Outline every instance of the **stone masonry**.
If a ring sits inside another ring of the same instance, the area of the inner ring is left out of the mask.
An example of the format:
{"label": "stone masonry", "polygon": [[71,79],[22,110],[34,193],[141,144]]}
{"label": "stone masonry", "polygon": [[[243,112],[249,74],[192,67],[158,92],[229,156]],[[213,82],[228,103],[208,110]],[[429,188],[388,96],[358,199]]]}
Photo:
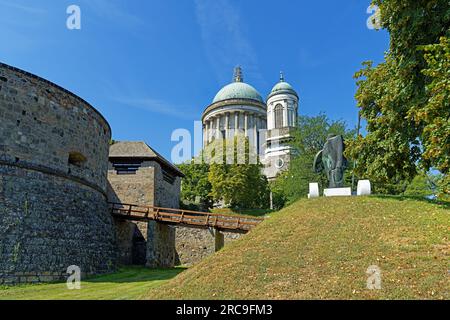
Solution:
{"label": "stone masonry", "polygon": [[9,284],[61,280],[67,278],[66,269],[73,264],[79,266],[84,275],[110,272],[116,269],[116,241],[112,219],[107,208],[107,161],[111,129],[101,114],[85,101],[55,84],[26,72],[0,63],[0,284]]}
{"label": "stone masonry", "polygon": [[[217,248],[215,246],[215,230],[189,228],[185,227],[176,227],[176,243],[177,265],[191,266],[201,261],[205,258],[215,253]],[[236,233],[223,232],[224,242],[225,245],[240,238],[243,235]]]}
{"label": "stone masonry", "polygon": [[[170,208],[178,208],[180,200],[180,189],[182,173],[159,154],[143,142],[118,142],[111,146],[109,158],[109,169],[108,173],[109,187],[108,196],[110,201],[119,203]],[[139,264],[151,267],[171,267],[175,265],[175,231],[173,227],[154,222],[147,223],[122,221],[116,219],[115,223],[118,237],[120,264]]]}

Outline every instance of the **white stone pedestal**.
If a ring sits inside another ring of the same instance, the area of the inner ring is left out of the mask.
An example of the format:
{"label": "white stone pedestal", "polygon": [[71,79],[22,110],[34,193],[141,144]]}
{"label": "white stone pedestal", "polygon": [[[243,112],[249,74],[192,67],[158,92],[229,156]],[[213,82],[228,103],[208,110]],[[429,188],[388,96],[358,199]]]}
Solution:
{"label": "white stone pedestal", "polygon": [[352,192],[351,188],[333,188],[331,189],[325,189],[324,192],[324,196],[327,197],[339,197],[352,196]]}
{"label": "white stone pedestal", "polygon": [[315,198],[321,197],[320,196],[319,187],[318,183],[310,183],[309,186],[309,190],[308,199]]}
{"label": "white stone pedestal", "polygon": [[368,180],[360,180],[359,182],[358,180],[357,195],[358,196],[366,196],[371,195],[371,182]]}

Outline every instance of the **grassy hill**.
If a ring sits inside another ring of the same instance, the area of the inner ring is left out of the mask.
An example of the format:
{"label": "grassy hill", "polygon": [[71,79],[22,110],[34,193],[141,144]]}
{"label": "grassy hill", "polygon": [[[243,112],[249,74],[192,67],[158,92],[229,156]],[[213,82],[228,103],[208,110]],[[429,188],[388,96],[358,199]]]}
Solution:
{"label": "grassy hill", "polygon": [[[346,299],[449,299],[450,217],[449,206],[401,198],[353,197],[303,200],[277,213],[273,213],[270,218],[242,239],[231,244],[217,254],[207,259],[156,289],[150,290],[146,297],[152,299]],[[367,290],[367,268],[376,264],[382,271],[382,290]]]}
{"label": "grassy hill", "polygon": [[0,300],[133,300],[141,298],[151,288],[159,286],[183,271],[184,269],[180,268],[161,270],[150,270],[143,267],[125,267],[120,269],[117,273],[95,277],[82,281],[81,286],[81,290],[68,290],[65,282],[57,283],[29,285],[7,286],[0,286]]}

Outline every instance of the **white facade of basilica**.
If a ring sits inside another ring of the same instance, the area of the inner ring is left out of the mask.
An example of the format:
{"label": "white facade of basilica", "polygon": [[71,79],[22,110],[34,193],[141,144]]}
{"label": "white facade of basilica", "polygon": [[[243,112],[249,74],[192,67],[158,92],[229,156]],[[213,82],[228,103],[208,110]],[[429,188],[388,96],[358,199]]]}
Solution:
{"label": "white facade of basilica", "polygon": [[285,80],[281,74],[280,80],[274,87],[265,102],[256,89],[250,85],[245,83],[240,68],[236,68],[233,82],[220,90],[215,97],[212,103],[207,107],[202,116],[203,130],[203,141],[204,147],[216,139],[229,139],[238,134],[243,134],[249,139],[250,145],[257,151],[264,166],[264,172],[269,179],[274,179],[279,172],[288,168],[292,149],[286,144],[290,137],[290,129],[296,126],[299,100],[297,93]]}

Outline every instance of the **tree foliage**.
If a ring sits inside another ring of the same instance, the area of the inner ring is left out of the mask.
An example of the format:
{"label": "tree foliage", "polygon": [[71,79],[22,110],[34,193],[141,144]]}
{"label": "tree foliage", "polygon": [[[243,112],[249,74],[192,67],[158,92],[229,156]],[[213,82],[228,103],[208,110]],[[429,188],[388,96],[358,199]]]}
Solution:
{"label": "tree foliage", "polygon": [[190,163],[185,163],[178,166],[181,171],[186,175],[182,180],[181,193],[181,199],[185,202],[191,204],[199,204],[204,211],[212,207],[213,201],[210,195],[211,191],[211,185],[208,179],[209,165],[201,161],[197,163],[194,158]]}
{"label": "tree foliage", "polygon": [[[283,206],[285,202],[291,203],[300,198],[306,197],[309,192],[309,183],[318,182],[322,189],[328,186],[328,182],[325,173],[317,174],[313,172],[313,166],[314,158],[319,151],[323,148],[329,134],[343,135],[345,139],[355,138],[355,130],[348,130],[345,121],[332,121],[323,114],[313,117],[303,116],[299,116],[297,128],[293,134],[293,138],[290,144],[294,151],[294,156],[291,161],[289,169],[280,175],[271,186],[275,207],[279,208]],[[351,183],[351,170],[347,170],[346,175],[347,184]]]}
{"label": "tree foliage", "polygon": [[444,174],[442,185],[441,192],[450,196],[450,95],[450,39],[442,37],[439,44],[430,45],[423,47],[428,68],[423,71],[424,75],[428,76],[431,82],[426,86],[428,99],[425,105],[420,109],[415,111],[416,117],[424,122],[423,135],[423,144],[424,152],[422,156],[424,165],[427,168],[435,167]]}
{"label": "tree foliage", "polygon": [[[450,7],[447,0],[374,0],[374,4],[380,6],[382,26],[390,32],[390,51],[386,53],[384,62],[375,67],[371,62],[364,62],[364,68],[355,74],[358,87],[356,98],[360,107],[360,114],[367,122],[367,136],[361,136],[349,143],[348,155],[357,161],[357,173],[360,177],[372,179],[378,192],[391,193],[402,193],[407,185],[418,173],[418,164],[427,170],[434,167],[448,174],[448,137],[449,116],[448,97],[448,63],[445,51],[448,41],[443,39],[438,46],[439,39],[449,35],[450,15]],[[441,125],[442,130],[436,131],[436,125]]]}
{"label": "tree foliage", "polygon": [[196,203],[200,204],[203,209],[209,209],[216,203],[220,203],[226,206],[238,209],[267,209],[269,205],[269,189],[267,180],[261,171],[262,167],[258,160],[257,155],[250,150],[248,139],[242,136],[239,136],[229,141],[217,140],[207,146],[200,157],[179,166],[181,170],[185,175],[182,181],[182,190],[181,197],[183,201],[191,204]]}
{"label": "tree foliage", "polygon": [[435,195],[436,191],[436,182],[434,181],[434,177],[425,173],[419,173],[412,181],[407,187],[404,193],[405,196],[426,197],[430,197]]}
{"label": "tree foliage", "polygon": [[[257,155],[250,150],[248,139],[238,136],[233,139],[227,140],[218,140],[207,148],[216,152],[206,151],[214,153],[213,160],[210,165],[210,169],[208,177],[212,187],[210,195],[217,202],[221,202],[226,206],[239,209],[266,209],[269,205],[269,189],[267,179],[262,173],[262,167],[257,158]],[[250,161],[254,157],[255,162]]]}

